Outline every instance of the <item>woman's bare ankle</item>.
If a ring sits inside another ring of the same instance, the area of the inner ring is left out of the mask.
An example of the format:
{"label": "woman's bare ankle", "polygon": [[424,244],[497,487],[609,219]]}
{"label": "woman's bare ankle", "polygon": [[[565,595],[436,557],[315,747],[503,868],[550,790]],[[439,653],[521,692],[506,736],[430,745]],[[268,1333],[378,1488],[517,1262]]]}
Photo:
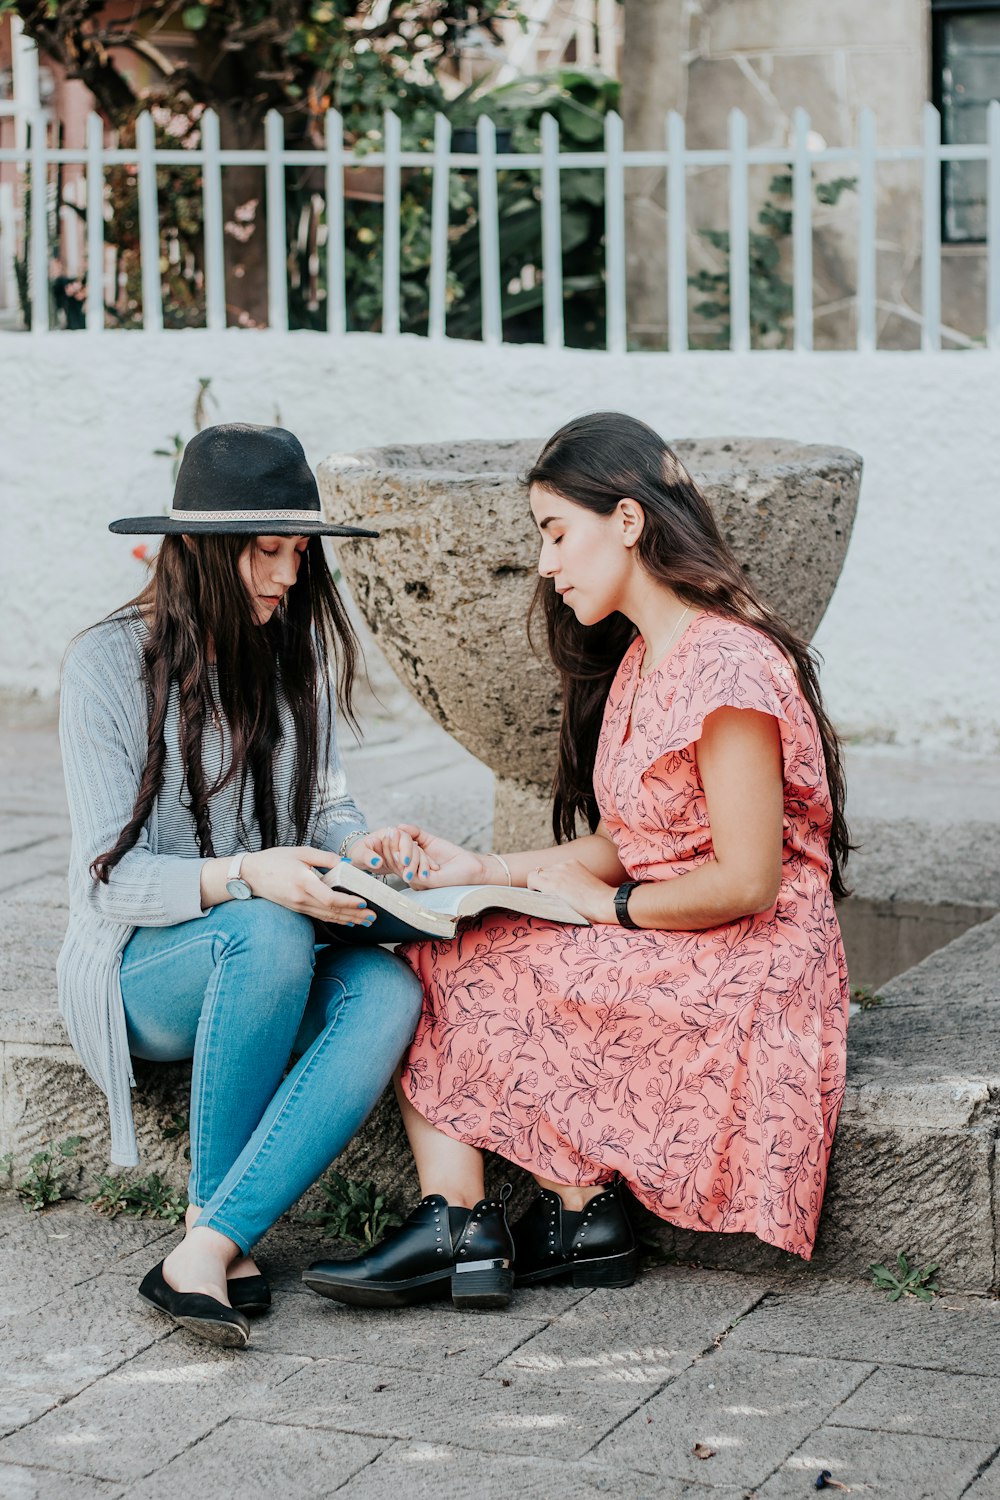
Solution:
{"label": "woman's bare ankle", "polygon": [[210,1228],[195,1226],[163,1261],[163,1274],[166,1281],[176,1292],[203,1293],[229,1305],[226,1287],[229,1266],[242,1257],[239,1247],[225,1236]]}
{"label": "woman's bare ankle", "polygon": [[472,1208],[485,1197],[485,1189],[483,1183],[474,1183],[470,1184],[451,1181],[433,1182],[421,1183],[421,1190],[424,1197],[438,1194],[444,1197],[450,1207]]}
{"label": "woman's bare ankle", "polygon": [[[251,1253],[239,1257],[230,1264],[227,1269],[227,1279],[239,1279],[260,1274],[258,1266]],[[202,1211],[200,1206],[189,1204],[185,1216],[185,1230],[187,1235],[196,1227],[198,1219]]]}
{"label": "woman's bare ankle", "polygon": [[559,1184],[542,1179],[535,1178],[540,1187],[557,1195],[561,1199],[564,1210],[571,1213],[581,1212],[592,1199],[608,1189],[609,1183],[579,1186]]}

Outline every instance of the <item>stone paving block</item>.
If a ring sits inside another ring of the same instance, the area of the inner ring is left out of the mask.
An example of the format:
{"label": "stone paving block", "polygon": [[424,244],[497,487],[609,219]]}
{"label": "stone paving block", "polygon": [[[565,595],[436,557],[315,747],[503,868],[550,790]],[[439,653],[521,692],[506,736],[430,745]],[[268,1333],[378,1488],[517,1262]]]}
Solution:
{"label": "stone paving block", "polygon": [[831,1417],[831,1424],[888,1432],[907,1433],[981,1442],[1000,1447],[1000,1380],[893,1366],[877,1370]]}
{"label": "stone paving block", "polygon": [[585,1461],[573,1463],[546,1458],[519,1458],[501,1454],[482,1455],[434,1443],[398,1443],[387,1449],[374,1463],[354,1476],[337,1494],[347,1500],[382,1500],[397,1494],[415,1500],[511,1500],[600,1500],[601,1495],[623,1500],[744,1500],[744,1489],[707,1490],[667,1478],[625,1473],[617,1468]]}
{"label": "stone paving block", "polygon": [[[20,1384],[8,1384],[2,1363],[0,1363],[0,1439],[36,1420],[46,1412],[58,1404],[62,1397],[58,1392],[37,1390]],[[5,1494],[0,1487],[0,1495]]]}
{"label": "stone paving block", "polygon": [[[820,1471],[828,1469],[834,1479],[850,1488],[850,1493],[892,1500],[958,1500],[991,1450],[981,1443],[963,1442],[934,1437],[880,1433],[823,1426],[809,1436],[756,1493],[758,1500],[802,1500]],[[838,1495],[842,1492],[827,1490],[827,1494]]]}
{"label": "stone paving block", "polygon": [[17,1465],[0,1464],[0,1495],[5,1500],[118,1500],[124,1493],[122,1486],[89,1478],[78,1478],[59,1473]]}
{"label": "stone paving block", "polygon": [[448,1444],[485,1451],[568,1459],[579,1458],[638,1406],[643,1393],[625,1388],[604,1389],[598,1394],[538,1387],[513,1380],[508,1388],[491,1379],[462,1380],[458,1386],[445,1376],[432,1376],[424,1371],[385,1371],[362,1383],[356,1363],[317,1360],[296,1373],[277,1392],[265,1420],[365,1434]]}
{"label": "stone paving block", "polygon": [[90,1205],[69,1202],[38,1213],[20,1213],[0,1242],[0,1320],[17,1317],[58,1299],[70,1287],[93,1278],[108,1268],[114,1268],[119,1258],[136,1256],[148,1266],[161,1256],[148,1248],[162,1237],[165,1226],[155,1221],[139,1221],[121,1216],[111,1220],[98,1214]]}
{"label": "stone paving block", "polygon": [[[595,1460],[655,1474],[666,1473],[701,1484],[759,1485],[862,1381],[872,1367],[824,1359],[784,1357],[780,1360],[726,1347],[680,1374],[597,1446],[592,1455]],[[702,1461],[691,1452],[698,1442],[714,1450],[713,1457]]]}
{"label": "stone paving block", "polygon": [[52,1302],[0,1325],[0,1376],[6,1385],[30,1392],[71,1396],[166,1336],[171,1325],[142,1307],[134,1288],[120,1278],[103,1275],[73,1288]]}
{"label": "stone paving block", "polygon": [[631,1288],[597,1291],[519,1347],[492,1372],[497,1379],[516,1373],[567,1388],[574,1386],[585,1389],[621,1384],[653,1390],[688,1366],[698,1353],[707,1349],[758,1302],[768,1289],[768,1282],[721,1272],[698,1272],[679,1267],[648,1272]]}
{"label": "stone paving block", "polygon": [[1000,1500],[1000,1456],[994,1456],[993,1460],[982,1474],[965,1493],[963,1500]]}
{"label": "stone paving block", "polygon": [[373,1439],[233,1418],[200,1440],[146,1479],[128,1489],[129,1500],[175,1500],[178,1494],[230,1496],[238,1494],[241,1500],[324,1499],[343,1484],[377,1458],[385,1444]]}
{"label": "stone paving block", "polygon": [[731,1333],[726,1343],[734,1347],[800,1354],[822,1351],[837,1358],[1000,1378],[1000,1302],[984,1298],[946,1299],[930,1305],[908,1298],[890,1304],[878,1289],[832,1283],[773,1294]]}
{"label": "stone paving block", "polygon": [[148,1349],[40,1420],[0,1442],[0,1462],[29,1462],[62,1471],[132,1484],[159,1469],[230,1416],[248,1412],[259,1418],[275,1401],[276,1387],[302,1367],[304,1360],[281,1355],[221,1350],[179,1331],[156,1347]]}
{"label": "stone paving block", "polygon": [[269,1315],[255,1324],[254,1347],[267,1352],[307,1353],[310,1357],[360,1361],[380,1378],[385,1371],[396,1369],[444,1373],[457,1382],[493,1369],[503,1358],[546,1326],[545,1320],[514,1317],[504,1312],[461,1313],[448,1302],[402,1310],[373,1310],[350,1308],[313,1294],[307,1297],[282,1295]]}

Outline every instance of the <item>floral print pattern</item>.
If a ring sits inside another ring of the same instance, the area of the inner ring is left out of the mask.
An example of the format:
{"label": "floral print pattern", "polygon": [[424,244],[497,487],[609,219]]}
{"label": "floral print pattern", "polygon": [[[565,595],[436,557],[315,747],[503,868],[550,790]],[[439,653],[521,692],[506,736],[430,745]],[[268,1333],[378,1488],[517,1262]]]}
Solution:
{"label": "floral print pattern", "polygon": [[595,790],[601,814],[631,879],[672,880],[712,857],[711,833],[695,748],[707,715],[725,705],[772,715],[780,727],[784,773],[783,873],[775,909],[701,932],[627,931],[615,925],[570,927],[510,914],[490,913],[462,927],[454,940],[411,943],[400,950],[424,984],[425,1007],[403,1071],[403,1089],[420,1113],[449,1136],[499,1153],[541,1177],[567,1184],[592,1184],[620,1173],[638,1201],[680,1228],[745,1232],[808,1259],[814,1245],[832,1140],[844,1088],[848,991],[845,961],[829,883],[830,798],[819,732],[790,664],[767,636],[747,626],[703,613],[695,618],[670,656],[644,679],[639,676],[642,641],[634,642],[621,663],[607,701],[595,766]]}

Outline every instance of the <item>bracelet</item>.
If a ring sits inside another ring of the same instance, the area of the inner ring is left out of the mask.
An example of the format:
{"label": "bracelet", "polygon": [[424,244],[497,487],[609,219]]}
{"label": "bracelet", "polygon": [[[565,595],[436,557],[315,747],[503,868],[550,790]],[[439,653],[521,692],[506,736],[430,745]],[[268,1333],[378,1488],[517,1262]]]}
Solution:
{"label": "bracelet", "polygon": [[633,888],[646,882],[635,880],[625,882],[617,889],[614,899],[615,914],[621,927],[633,930],[640,930],[638,924],[631,919],[628,910],[628,900]]}
{"label": "bracelet", "polygon": [[367,836],[368,830],[364,829],[357,829],[348,833],[343,840],[339,848],[338,854],[341,859],[346,859],[351,846],[359,839]]}
{"label": "bracelet", "polygon": [[506,860],[499,853],[491,852],[490,857],[494,858],[501,866],[507,878],[507,883],[508,887],[513,887],[513,882],[510,868]]}

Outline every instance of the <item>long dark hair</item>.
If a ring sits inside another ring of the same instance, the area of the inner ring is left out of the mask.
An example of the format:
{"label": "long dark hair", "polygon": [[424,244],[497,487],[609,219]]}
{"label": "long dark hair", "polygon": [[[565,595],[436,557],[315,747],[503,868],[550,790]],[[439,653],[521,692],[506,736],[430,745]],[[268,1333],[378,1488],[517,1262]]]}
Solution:
{"label": "long dark hair", "polygon": [[[294,584],[267,622],[259,625],[238,568],[241,555],[257,538],[238,535],[191,537],[166,535],[158,552],[148,587],[109,619],[138,608],[149,626],[143,656],[149,705],[147,756],[133,810],[113,847],[93,861],[91,872],[102,883],[137,840],[163,782],[166,753],[164,727],[172,682],[176,682],[179,696],[180,753],[201,855],[214,856],[208,801],[234,779],[238,784],[237,805],[242,808],[249,777],[263,848],[274,847],[279,833],[273,776],[274,755],[282,737],[278,703],[283,695],[295,725],[295,759],[287,811],[300,843],[307,838],[319,772],[329,753],[329,737],[320,745],[320,704],[325,694],[331,710],[332,662],[337,666],[336,702],[356,730],[351,700],[360,647],[329,569],[320,537],[310,537]],[[206,786],[201,749],[205,719],[215,711],[226,717],[231,737],[231,760],[214,785]],[[214,702],[209,673],[209,641],[214,646],[219,700]]]}
{"label": "long dark hair", "polygon": [[[636,548],[640,562],[655,579],[671,588],[686,605],[753,626],[771,639],[793,665],[821,736],[833,811],[829,844],[832,892],[838,898],[848,895],[843,876],[851,845],[844,813],[845,781],[838,738],[822,704],[815,654],[754,591],[718,528],[709,505],[669,446],[645,423],[620,413],[595,413],[568,423],[550,439],[527,476],[527,486],[540,485],[600,515],[610,515],[623,497],[632,497],[641,507],[646,519]],[[618,612],[591,626],[581,625],[556,594],[553,579],[539,579],[528,620],[540,609],[544,616],[549,650],[562,682],[563,708],[554,789],[553,828],[557,842],[574,837],[579,814],[593,831],[600,819],[593,788],[593,772],[605,700],[623,656],[636,635],[635,625]]]}

